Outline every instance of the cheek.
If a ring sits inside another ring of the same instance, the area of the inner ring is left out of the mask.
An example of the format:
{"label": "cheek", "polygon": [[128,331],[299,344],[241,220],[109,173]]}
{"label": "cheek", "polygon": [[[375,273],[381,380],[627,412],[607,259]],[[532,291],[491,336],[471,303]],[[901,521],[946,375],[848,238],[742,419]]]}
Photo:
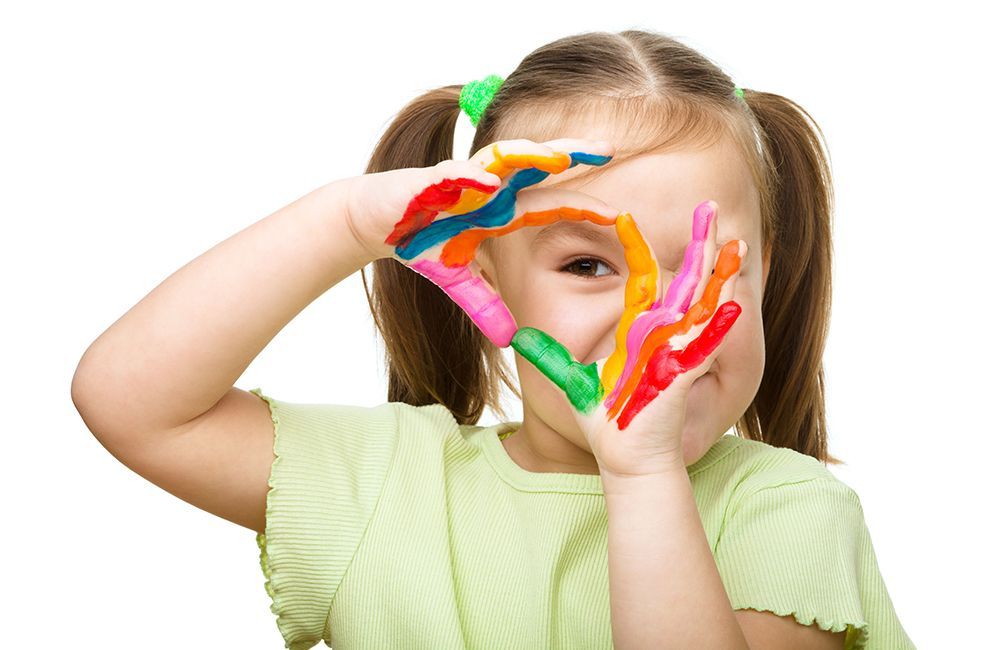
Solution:
{"label": "cheek", "polygon": [[754,304],[743,297],[736,298],[744,308],[739,318],[728,333],[711,372],[699,378],[693,385],[688,397],[683,440],[685,464],[689,465],[697,460],[731,427],[736,423],[753,401],[761,380],[765,360],[762,322],[759,307],[748,309],[744,306]]}
{"label": "cheek", "polygon": [[758,368],[762,371],[763,366],[764,346],[762,318],[759,305],[750,304],[748,308],[743,306],[748,304],[738,297],[737,299],[743,308],[738,319],[726,336],[723,342],[723,346],[718,357],[720,367],[727,366],[727,370],[745,370],[753,374]]}
{"label": "cheek", "polygon": [[[765,355],[762,317],[759,304],[754,302],[755,296],[747,294],[735,297],[743,309],[739,317],[727,334],[711,370],[713,374],[704,376],[693,385],[701,389],[700,396],[706,402],[696,402],[700,409],[710,402],[716,403],[716,408],[732,420],[727,427],[736,421],[749,405],[755,396],[763,374]],[[708,396],[704,391],[710,386],[714,387],[715,395]]]}
{"label": "cheek", "polygon": [[553,337],[563,345],[577,361],[588,363],[611,353],[614,342],[613,335],[621,316],[622,304],[622,289],[617,286],[604,290],[585,290],[551,274],[542,273],[527,281],[519,284],[519,290],[512,297],[504,299],[519,327],[532,327],[543,331]]}
{"label": "cheek", "polygon": [[740,383],[749,384],[745,389],[755,394],[763,373],[764,359],[764,339],[760,297],[758,292],[752,290],[744,283],[744,290],[738,290],[735,298],[742,309],[739,317],[726,337],[719,358],[719,367],[731,376],[739,378]]}

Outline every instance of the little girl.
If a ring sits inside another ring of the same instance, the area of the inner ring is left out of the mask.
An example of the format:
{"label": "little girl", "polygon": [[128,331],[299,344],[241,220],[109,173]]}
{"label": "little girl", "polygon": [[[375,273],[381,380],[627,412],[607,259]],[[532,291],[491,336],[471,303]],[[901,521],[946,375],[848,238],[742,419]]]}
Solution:
{"label": "little girl", "polygon": [[[824,407],[822,357],[831,299],[831,186],[820,135],[798,104],[778,95],[735,88],[727,75],[699,53],[661,34],[632,31],[568,36],[531,52],[509,76],[432,90],[404,107],[379,141],[365,175],[331,182],[227,239],[177,271],[103,333],[83,355],[72,384],[73,403],[102,444],[133,470],[192,504],[256,531],[267,593],[287,648],[309,649],[322,640],[334,648],[912,648],[881,577],[858,496],[829,472]],[[376,407],[287,402],[232,386],[276,333],[317,297],[370,262],[375,268],[369,303],[387,348],[389,401]],[[477,426],[486,405],[498,413],[501,383],[523,399],[523,421]],[[477,127],[469,161],[448,160],[461,108]],[[514,348],[519,390],[502,360],[505,346]]]}

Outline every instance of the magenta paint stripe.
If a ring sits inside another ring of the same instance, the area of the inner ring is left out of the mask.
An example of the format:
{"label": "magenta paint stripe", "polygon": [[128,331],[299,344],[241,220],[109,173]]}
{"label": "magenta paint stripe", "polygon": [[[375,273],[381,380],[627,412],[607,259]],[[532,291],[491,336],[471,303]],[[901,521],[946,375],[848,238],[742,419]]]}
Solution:
{"label": "magenta paint stripe", "polygon": [[642,344],[651,331],[658,327],[672,324],[684,316],[681,312],[671,312],[665,308],[661,307],[655,310],[646,311],[637,316],[630,327],[626,337],[626,358],[622,372],[617,379],[614,387],[605,400],[605,407],[610,408],[614,403],[635,368],[638,361]]}
{"label": "magenta paint stripe", "polygon": [[702,275],[704,258],[704,251],[710,224],[716,213],[718,205],[714,201],[709,199],[699,204],[694,211],[692,230],[692,239],[686,247],[683,265],[679,275],[673,279],[663,300],[663,305],[671,311],[683,313],[689,308],[694,292]]}
{"label": "magenta paint stripe", "polygon": [[649,310],[641,314],[633,321],[626,338],[626,358],[623,370],[616,381],[614,388],[605,399],[605,407],[611,408],[636,366],[643,341],[653,329],[662,325],[670,325],[681,319],[690,306],[694,291],[700,281],[704,263],[704,251],[712,219],[716,216],[718,206],[714,200],[706,200],[696,206],[692,219],[692,239],[686,247],[684,261],[681,271],[671,283],[664,298],[653,303]]}
{"label": "magenta paint stripe", "polygon": [[443,263],[422,259],[408,265],[413,269],[440,287],[457,304],[469,315],[477,326],[493,343],[502,348],[509,346],[517,328],[513,317],[506,306],[490,285],[480,278],[472,275],[468,266],[447,267]]}

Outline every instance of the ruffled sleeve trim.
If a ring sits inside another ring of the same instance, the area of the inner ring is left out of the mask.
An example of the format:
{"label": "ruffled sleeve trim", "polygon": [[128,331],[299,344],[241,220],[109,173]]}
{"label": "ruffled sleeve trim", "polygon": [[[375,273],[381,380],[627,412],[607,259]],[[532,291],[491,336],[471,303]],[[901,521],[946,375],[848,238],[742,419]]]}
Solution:
{"label": "ruffled sleeve trim", "polygon": [[850,487],[834,479],[814,478],[783,484],[760,487],[737,499],[727,512],[715,554],[716,561],[733,609],[750,609],[770,612],[780,616],[792,616],[801,624],[835,632],[848,631],[844,650],[862,650],[868,645],[869,629],[864,602],[866,591],[879,586],[864,571],[865,554],[871,551],[865,544],[867,532],[859,499]]}
{"label": "ruffled sleeve trim", "polygon": [[811,612],[804,608],[794,609],[785,608],[778,606],[763,606],[756,604],[733,602],[732,609],[750,609],[761,612],[768,612],[783,617],[793,615],[797,623],[806,626],[816,625],[820,629],[834,633],[838,633],[846,630],[844,650],[862,650],[867,648],[869,635],[867,622],[857,621],[853,623],[846,622],[835,617],[824,617]]}
{"label": "ruffled sleeve trim", "polygon": [[390,402],[373,408],[327,404],[296,404],[273,399],[256,388],[250,391],[268,404],[275,430],[274,455],[268,480],[265,531],[256,535],[261,570],[278,628],[289,650],[309,650],[321,640],[330,645],[329,615],[335,595],[377,507],[396,445],[396,414]]}

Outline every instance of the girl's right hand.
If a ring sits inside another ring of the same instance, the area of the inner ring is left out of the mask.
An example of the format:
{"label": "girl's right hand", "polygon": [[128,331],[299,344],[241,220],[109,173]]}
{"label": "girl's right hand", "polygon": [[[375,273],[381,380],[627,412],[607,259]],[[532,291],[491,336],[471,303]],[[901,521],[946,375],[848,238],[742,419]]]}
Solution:
{"label": "girl's right hand", "polygon": [[431,167],[398,169],[351,178],[348,209],[349,224],[360,245],[374,258],[393,257],[441,287],[495,344],[506,348],[517,329],[512,315],[491,286],[483,280],[474,256],[479,243],[488,237],[501,236],[522,227],[545,225],[560,219],[588,220],[601,225],[613,225],[620,211],[589,195],[577,191],[539,188],[518,192],[578,164],[603,165],[611,159],[614,148],[607,142],[578,139],[559,139],[540,143],[522,139],[495,142],[480,149],[468,161],[446,160]]}

